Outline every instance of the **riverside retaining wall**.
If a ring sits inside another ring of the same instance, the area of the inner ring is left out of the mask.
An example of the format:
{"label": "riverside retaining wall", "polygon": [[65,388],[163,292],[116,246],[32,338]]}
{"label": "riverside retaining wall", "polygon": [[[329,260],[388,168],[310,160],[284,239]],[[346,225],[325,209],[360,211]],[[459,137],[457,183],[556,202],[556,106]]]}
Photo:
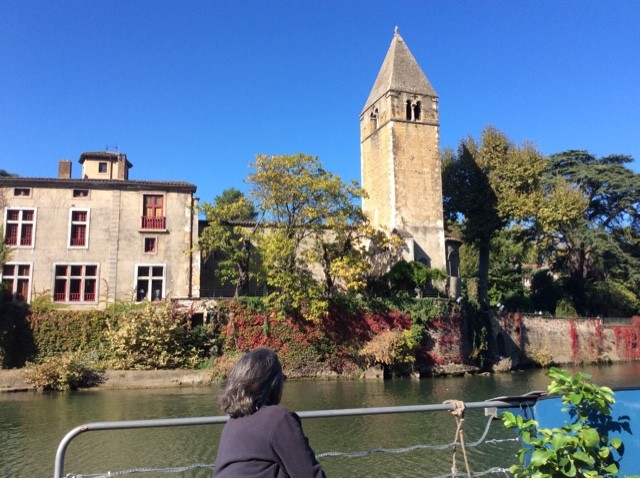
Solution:
{"label": "riverside retaining wall", "polygon": [[551,364],[586,363],[629,361],[640,359],[640,316],[614,322],[597,318],[552,318],[516,313],[492,315],[491,322],[490,349],[496,356],[510,358],[514,368],[526,363]]}

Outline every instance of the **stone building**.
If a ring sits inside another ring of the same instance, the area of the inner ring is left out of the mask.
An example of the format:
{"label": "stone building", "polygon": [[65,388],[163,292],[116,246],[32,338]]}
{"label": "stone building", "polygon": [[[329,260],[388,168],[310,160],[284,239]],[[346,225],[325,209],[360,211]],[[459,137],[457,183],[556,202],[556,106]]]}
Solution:
{"label": "stone building", "polygon": [[195,298],[199,296],[200,272],[200,255],[190,253],[197,244],[198,212],[195,185],[183,182],[129,181],[129,170],[132,166],[125,154],[113,152],[90,152],[81,154],[79,161],[82,166],[81,179],[72,179],[72,161],[60,160],[57,178],[0,177],[0,199],[2,203],[5,242],[11,249],[9,261],[3,266],[2,279],[4,294],[9,298],[32,301],[34,294],[48,294],[54,302],[72,306],[100,307],[116,300],[153,300],[171,297]]}
{"label": "stone building", "polygon": [[361,158],[362,185],[369,195],[363,202],[363,209],[374,225],[397,233],[404,238],[406,245],[405,260],[421,261],[433,268],[446,269],[441,170],[439,146],[439,129],[438,96],[397,30],[360,116]]}

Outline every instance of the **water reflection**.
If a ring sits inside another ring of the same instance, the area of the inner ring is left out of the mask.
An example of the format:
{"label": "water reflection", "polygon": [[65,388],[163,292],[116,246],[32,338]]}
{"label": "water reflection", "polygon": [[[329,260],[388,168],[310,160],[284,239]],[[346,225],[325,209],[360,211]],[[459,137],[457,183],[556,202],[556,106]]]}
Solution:
{"label": "water reflection", "polygon": [[[89,422],[172,417],[212,416],[220,414],[213,399],[218,387],[47,393],[24,393],[0,394],[0,477],[46,477],[52,475],[56,448],[63,436],[78,425]],[[441,403],[449,399],[479,401],[499,396],[521,394],[534,390],[545,390],[549,381],[543,371],[536,370],[507,374],[451,378],[432,378],[420,380],[358,381],[287,381],[282,403],[293,410],[306,410]],[[215,456],[221,425],[117,432],[94,432],[82,435],[73,441],[68,451],[65,472],[82,474],[103,473],[137,467],[163,467],[212,462]],[[316,452],[347,451],[364,451],[376,448],[399,448],[421,444],[434,445],[451,443],[455,433],[455,419],[447,412],[304,420],[304,427]],[[377,453],[362,457],[323,457],[321,461],[329,476],[359,477],[441,476],[451,472],[451,450],[418,449],[404,454]],[[517,444],[502,442],[468,450],[473,471],[481,471],[493,466],[505,466],[512,463]],[[640,384],[640,362],[619,365],[583,368],[600,384],[615,387]],[[478,440],[487,422],[482,410],[468,410],[465,422],[466,443]],[[513,435],[496,422],[491,426],[490,437],[496,439],[511,439]],[[211,469],[196,469],[180,474],[171,471],[164,476],[210,477]],[[162,477],[154,471],[130,477]],[[457,469],[464,472],[460,461]]]}

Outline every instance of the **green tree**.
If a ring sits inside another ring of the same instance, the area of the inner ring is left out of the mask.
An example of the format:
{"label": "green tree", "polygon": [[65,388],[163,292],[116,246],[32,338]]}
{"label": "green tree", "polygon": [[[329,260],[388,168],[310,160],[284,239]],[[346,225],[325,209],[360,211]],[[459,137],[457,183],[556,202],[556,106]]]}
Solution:
{"label": "green tree", "polygon": [[[277,290],[268,297],[272,303],[282,309],[296,308],[305,304],[320,308],[327,304],[323,299],[334,290],[336,274],[350,261],[355,261],[358,255],[352,255],[357,228],[363,225],[364,216],[354,201],[361,196],[362,191],[356,184],[345,184],[335,175],[323,169],[318,158],[302,154],[277,156],[257,155],[248,181],[251,186],[251,196],[255,201],[264,225],[259,240],[265,278],[268,285]],[[310,259],[320,263],[325,277],[323,288],[314,280],[310,265]]]}
{"label": "green tree", "polygon": [[631,156],[615,155],[598,158],[584,151],[571,150],[550,156],[546,177],[547,191],[553,190],[556,200],[551,207],[540,208],[538,223],[542,258],[550,264],[555,272],[563,276],[563,285],[579,314],[601,314],[599,307],[590,303],[589,299],[596,287],[602,290],[601,282],[614,280],[638,297],[640,262],[638,239],[640,228],[640,176],[624,166],[632,161]]}
{"label": "green tree", "polygon": [[218,262],[217,273],[223,283],[233,283],[235,288],[235,297],[247,291],[250,279],[250,271],[254,254],[252,239],[255,229],[255,219],[257,214],[254,206],[243,193],[231,187],[215,198],[213,204],[204,202],[201,206],[201,211],[206,215],[207,225],[200,235],[199,244],[200,249],[209,257],[215,256]]}
{"label": "green tree", "polygon": [[530,225],[544,197],[541,178],[546,166],[545,160],[533,145],[526,142],[517,147],[505,134],[490,126],[483,130],[479,143],[470,137],[462,141],[455,153],[451,150],[445,151],[443,157],[443,194],[445,217],[448,222],[461,222],[463,239],[478,248],[478,296],[481,304],[487,307],[489,299],[489,276],[491,239],[504,227],[511,224]]}
{"label": "green tree", "polygon": [[510,228],[506,228],[498,232],[491,242],[491,255],[492,259],[489,271],[489,299],[492,304],[502,304],[509,310],[529,310],[529,304],[523,281],[523,276],[530,273],[531,265],[534,261],[534,252],[529,237],[528,229],[515,226]]}

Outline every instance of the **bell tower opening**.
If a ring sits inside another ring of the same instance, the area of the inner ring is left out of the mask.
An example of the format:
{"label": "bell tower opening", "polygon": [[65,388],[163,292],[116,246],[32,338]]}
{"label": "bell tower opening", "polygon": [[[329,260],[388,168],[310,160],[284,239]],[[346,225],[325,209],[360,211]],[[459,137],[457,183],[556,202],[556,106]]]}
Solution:
{"label": "bell tower opening", "polygon": [[409,99],[405,102],[406,120],[409,121],[420,121],[421,115],[421,102]]}

